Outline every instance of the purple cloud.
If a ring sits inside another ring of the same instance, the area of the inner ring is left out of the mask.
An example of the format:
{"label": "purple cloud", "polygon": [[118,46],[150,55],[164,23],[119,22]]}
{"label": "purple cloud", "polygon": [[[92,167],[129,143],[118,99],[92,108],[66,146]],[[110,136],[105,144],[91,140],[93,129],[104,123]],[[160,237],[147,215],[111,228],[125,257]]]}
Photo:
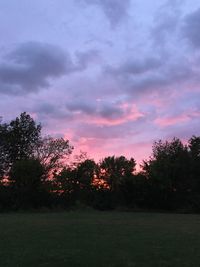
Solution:
{"label": "purple cloud", "polygon": [[89,0],[81,0],[83,1],[87,4],[92,5],[96,5],[100,7],[103,11],[108,19],[112,27],[118,24],[126,17],[128,12],[127,12],[130,5],[130,0]]}
{"label": "purple cloud", "polygon": [[184,20],[184,24],[182,29],[184,37],[196,48],[200,48],[200,33],[199,29],[200,21],[200,8],[198,8],[198,9],[188,15],[185,16]]}
{"label": "purple cloud", "polygon": [[44,133],[69,138],[77,149],[87,150],[95,159],[110,154],[123,154],[135,157],[139,160],[148,157],[153,141],[160,138],[170,138],[175,135],[184,139],[193,134],[199,135],[200,79],[199,55],[200,39],[198,26],[200,17],[199,4],[195,1],[166,0],[162,2],[158,0],[86,0],[52,1],[50,5],[48,0],[41,1],[35,0],[28,4],[26,0],[13,0],[12,4],[8,1],[0,2],[0,30],[3,34],[0,46],[0,98],[1,116],[6,120],[10,120],[23,111],[27,111],[38,121],[42,123]]}
{"label": "purple cloud", "polygon": [[90,62],[98,57],[98,51],[94,50],[83,52],[77,52],[76,57],[78,63],[73,63],[71,58],[69,54],[58,46],[53,45],[45,43],[35,42],[28,42],[18,46],[15,50],[4,56],[4,61],[0,63],[0,93],[11,94],[16,94],[18,95],[26,93],[37,92],[42,89],[50,87],[50,80],[58,78],[62,76],[71,74],[72,73],[85,70]]}
{"label": "purple cloud", "polygon": [[8,94],[20,94],[32,92],[36,92],[42,88],[49,86],[48,78],[55,78],[59,77],[63,75],[67,72],[71,72],[73,68],[72,63],[68,55],[65,54],[62,50],[55,46],[47,44],[33,42],[29,42],[19,46],[12,52],[5,56],[4,61],[0,65],[0,92]]}

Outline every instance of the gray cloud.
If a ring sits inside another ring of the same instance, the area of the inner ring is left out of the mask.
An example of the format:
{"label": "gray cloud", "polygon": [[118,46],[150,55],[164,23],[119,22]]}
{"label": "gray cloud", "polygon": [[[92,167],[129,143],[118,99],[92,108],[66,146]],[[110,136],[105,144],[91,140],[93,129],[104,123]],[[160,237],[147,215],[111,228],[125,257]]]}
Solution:
{"label": "gray cloud", "polygon": [[65,54],[62,50],[55,46],[47,44],[32,42],[22,44],[4,58],[5,64],[4,62],[0,64],[0,92],[10,94],[14,93],[19,94],[31,92],[37,92],[40,88],[49,86],[48,78],[59,77],[67,72],[71,72],[73,66],[69,56]]}
{"label": "gray cloud", "polygon": [[114,26],[121,22],[127,15],[127,11],[130,4],[130,0],[81,0],[88,4],[93,5],[98,5],[103,11],[109,20],[112,27],[113,26]]}
{"label": "gray cloud", "polygon": [[115,119],[120,118],[126,115],[127,115],[128,111],[131,111],[129,110],[124,111],[126,110],[124,110],[119,106],[115,104],[109,103],[105,103],[107,104],[103,104],[99,111],[100,116],[104,117],[102,118]]}
{"label": "gray cloud", "polygon": [[40,89],[49,87],[49,80],[53,78],[58,78],[61,76],[69,74],[77,71],[81,71],[87,68],[88,64],[96,57],[98,53],[96,50],[92,50],[84,52],[77,52],[76,58],[78,63],[73,63],[68,53],[64,51],[58,47],[50,44],[35,42],[29,42],[18,46],[15,50],[4,57],[4,61],[0,63],[0,93],[11,94],[21,94],[33,92],[38,92]]}
{"label": "gray cloud", "polygon": [[156,24],[153,28],[152,31],[152,33],[153,37],[157,44],[162,45],[166,42],[168,41],[169,37],[173,37],[172,36],[176,30],[178,23],[178,19],[176,15],[172,16],[168,15],[170,16],[165,16],[164,18],[160,19],[159,23],[158,20]]}
{"label": "gray cloud", "polygon": [[149,88],[150,89],[161,89],[165,86],[170,86],[174,84],[179,84],[184,82],[190,79],[195,77],[195,73],[189,66],[185,66],[177,64],[172,65],[170,64],[165,68],[156,73],[156,72],[151,73],[140,79],[136,79],[133,81],[133,85],[134,85],[136,89],[142,89],[144,90]]}
{"label": "gray cloud", "polygon": [[200,23],[200,8],[198,9],[192,13],[186,16],[185,16],[184,20],[184,24],[182,28],[183,34],[194,47],[199,48],[200,48],[200,29],[199,31]]}
{"label": "gray cloud", "polygon": [[98,59],[100,59],[99,51],[94,49],[93,49],[85,52],[79,52],[81,51],[76,52],[76,56],[77,60],[76,66],[74,66],[74,70],[80,71],[86,69],[89,63],[90,64],[98,62]]}
{"label": "gray cloud", "polygon": [[142,96],[153,92],[167,94],[171,88],[173,91],[175,85],[177,89],[186,84],[194,85],[199,83],[199,75],[198,62],[192,64],[191,66],[189,59],[169,56],[168,57],[164,54],[158,58],[148,58],[138,61],[133,61],[131,58],[117,67],[113,66],[109,66],[104,69],[104,73],[109,77],[116,80],[123,93],[130,97]]}
{"label": "gray cloud", "polygon": [[108,125],[100,126],[92,124],[82,124],[77,127],[76,132],[77,136],[81,136],[86,138],[105,139],[121,138],[122,136],[125,137],[132,135],[132,136],[138,134],[139,132],[133,124],[134,123],[128,124],[128,123],[124,125],[123,124],[123,128],[121,125],[109,126]]}
{"label": "gray cloud", "polygon": [[135,60],[130,59],[120,65],[121,66],[115,67],[107,67],[105,71],[110,73],[119,75],[122,74],[130,74],[134,75],[143,74],[149,71],[152,71],[159,68],[163,64],[161,59],[157,58],[150,57],[142,60],[135,59]]}
{"label": "gray cloud", "polygon": [[82,114],[90,115],[94,117],[98,117],[106,119],[115,119],[120,118],[124,116],[128,113],[129,110],[123,110],[121,106],[116,103],[99,102],[98,104],[96,101],[96,104],[93,103],[89,103],[89,101],[83,100],[81,101],[68,102],[66,106],[67,110],[72,112],[73,113],[79,112]]}
{"label": "gray cloud", "polygon": [[71,111],[72,112],[81,112],[87,114],[92,114],[96,113],[96,109],[95,105],[94,105],[91,103],[87,103],[87,101],[76,101],[72,102],[68,102],[66,106],[67,110]]}
{"label": "gray cloud", "polygon": [[58,110],[55,106],[55,105],[48,103],[42,103],[35,107],[34,111],[38,112],[40,114],[47,115],[47,116],[51,115],[52,116],[53,114],[57,114],[58,113],[57,110]]}
{"label": "gray cloud", "polygon": [[168,1],[161,5],[156,14],[154,18],[154,24],[151,31],[154,41],[155,41],[154,45],[155,47],[155,43],[159,46],[165,46],[167,43],[172,41],[173,37],[176,37],[176,34],[175,34],[179,24],[181,16],[181,5],[184,0],[168,0]]}
{"label": "gray cloud", "polygon": [[67,110],[66,109],[64,106],[59,103],[55,102],[57,101],[51,103],[44,101],[37,101],[40,102],[36,104],[29,108],[27,109],[31,112],[33,112],[37,114],[38,116],[38,118],[40,118],[44,121],[54,120],[55,119],[57,121],[65,119],[69,121],[71,121],[73,118],[73,114]]}
{"label": "gray cloud", "polygon": [[122,118],[129,114],[129,109],[124,110],[121,106],[116,103],[110,103],[106,102],[100,103],[96,103],[91,101],[91,104],[87,99],[83,99],[80,101],[76,100],[69,102],[65,105],[61,105],[57,103],[51,103],[43,101],[44,102],[40,101],[36,104],[30,107],[28,107],[28,111],[38,114],[38,117],[45,121],[50,119],[50,117],[52,121],[54,119],[59,120],[66,119],[71,122],[77,120],[77,118],[81,119],[85,115],[92,119],[98,119],[100,118],[108,120],[114,120]]}

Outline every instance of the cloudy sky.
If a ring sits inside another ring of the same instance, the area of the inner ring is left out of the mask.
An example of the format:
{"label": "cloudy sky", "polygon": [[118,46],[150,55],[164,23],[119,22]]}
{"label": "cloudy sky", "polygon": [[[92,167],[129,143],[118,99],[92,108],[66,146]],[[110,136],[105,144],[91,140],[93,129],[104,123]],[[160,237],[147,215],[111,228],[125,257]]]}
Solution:
{"label": "cloudy sky", "polygon": [[48,133],[54,136],[63,136],[69,139],[77,150],[87,151],[89,155],[97,160],[108,155],[121,155],[132,156],[139,162],[150,155],[153,140],[161,139],[169,139],[175,136],[180,138],[184,141],[193,135],[200,135],[200,4],[198,0],[74,0],[0,0],[0,115],[6,121],[14,118],[24,111],[28,112],[38,121],[42,123],[44,134]]}

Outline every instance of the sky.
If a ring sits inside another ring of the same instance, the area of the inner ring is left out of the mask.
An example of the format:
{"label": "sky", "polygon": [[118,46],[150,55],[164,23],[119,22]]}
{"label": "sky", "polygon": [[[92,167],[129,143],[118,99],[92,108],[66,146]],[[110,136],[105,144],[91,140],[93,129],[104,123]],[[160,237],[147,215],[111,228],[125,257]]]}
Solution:
{"label": "sky", "polygon": [[135,158],[139,164],[150,156],[153,142],[159,139],[167,140],[177,136],[185,142],[193,135],[200,135],[200,3],[196,0],[75,0],[0,0],[0,114],[5,122],[13,119],[22,112],[26,111],[38,122],[43,125],[43,134],[67,138],[77,151],[86,151],[91,158],[98,160],[106,156],[117,155],[123,155]]}

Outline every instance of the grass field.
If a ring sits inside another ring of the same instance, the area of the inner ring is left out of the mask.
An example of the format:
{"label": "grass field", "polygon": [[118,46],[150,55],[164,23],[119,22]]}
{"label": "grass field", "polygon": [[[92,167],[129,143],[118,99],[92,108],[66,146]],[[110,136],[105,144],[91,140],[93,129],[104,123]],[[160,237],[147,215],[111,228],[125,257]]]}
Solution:
{"label": "grass field", "polygon": [[54,213],[12,214],[0,214],[0,267],[38,267],[42,266],[61,267],[74,267],[79,266],[90,267],[145,267],[180,267],[196,267],[200,266],[200,215],[181,215],[142,213],[108,212],[77,212],[59,213]]}

